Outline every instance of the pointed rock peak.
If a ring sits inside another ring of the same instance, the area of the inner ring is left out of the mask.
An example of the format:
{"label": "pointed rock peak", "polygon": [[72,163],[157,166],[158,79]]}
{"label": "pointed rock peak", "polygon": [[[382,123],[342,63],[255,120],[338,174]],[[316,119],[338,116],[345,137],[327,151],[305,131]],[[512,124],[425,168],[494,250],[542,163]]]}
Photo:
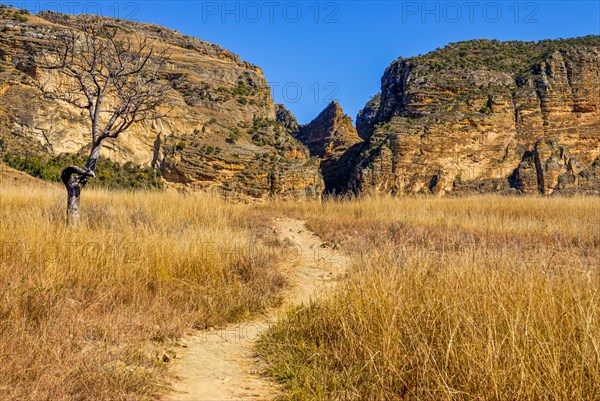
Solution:
{"label": "pointed rock peak", "polygon": [[337,100],[332,100],[326,107],[322,112],[321,115],[324,114],[330,115],[334,114],[341,115],[345,115],[345,114],[342,107]]}
{"label": "pointed rock peak", "polygon": [[326,108],[327,109],[333,109],[331,108],[342,110],[342,108],[338,101],[336,100],[332,100]]}
{"label": "pointed rock peak", "polygon": [[323,124],[340,124],[342,119],[344,125],[348,125],[352,126],[352,120],[349,116],[345,114],[341,106],[337,100],[333,100],[333,101],[329,103],[317,117],[308,124],[304,125],[307,127],[316,124],[322,125]]}
{"label": "pointed rock peak", "polygon": [[275,110],[276,120],[284,126],[288,131],[288,132],[294,136],[296,136],[299,130],[299,125],[296,118],[293,113],[289,110],[282,104],[275,104]]}
{"label": "pointed rock peak", "polygon": [[362,141],[353,125],[352,119],[344,113],[342,108],[337,101],[333,101],[309,124],[301,126],[299,139],[305,144],[310,151],[311,155],[321,158],[321,170],[325,184],[326,193],[342,193],[347,187],[355,158],[362,145]]}
{"label": "pointed rock peak", "polygon": [[300,133],[298,137],[309,149],[312,156],[324,157],[327,149],[333,144],[336,146],[349,147],[361,141],[353,125],[352,119],[344,113],[342,108],[337,101],[332,101],[316,118],[309,123],[300,127]]}

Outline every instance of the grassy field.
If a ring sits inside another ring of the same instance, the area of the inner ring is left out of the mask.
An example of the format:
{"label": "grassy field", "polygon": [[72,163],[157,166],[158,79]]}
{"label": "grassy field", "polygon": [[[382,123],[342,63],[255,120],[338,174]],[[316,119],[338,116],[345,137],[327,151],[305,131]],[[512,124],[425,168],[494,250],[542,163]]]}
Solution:
{"label": "grassy field", "polygon": [[272,375],[287,386],[289,400],[600,400],[600,198],[512,198],[487,196],[469,198],[382,198],[348,202],[328,202],[321,204],[281,204],[276,206],[277,212],[307,219],[311,228],[324,238],[352,255],[354,262],[349,276],[335,293],[304,308],[293,311],[262,339],[260,354],[269,361]]}
{"label": "grassy field", "polygon": [[285,278],[273,268],[281,254],[262,223],[243,215],[240,208],[227,205],[216,197],[170,193],[84,191],[82,200],[83,222],[78,229],[65,226],[65,193],[60,188],[18,185],[1,187],[0,192],[0,240],[2,244],[0,265],[0,399],[5,400],[133,400],[154,399],[162,393],[177,340],[189,327],[203,328],[247,317],[279,302],[279,291],[285,284]]}
{"label": "grassy field", "polygon": [[65,194],[61,188],[12,179],[0,188],[0,392],[2,400],[156,400],[164,391],[176,343],[187,329],[208,327],[242,319],[278,304],[287,279],[275,267],[286,251],[269,228],[272,217],[282,215],[305,219],[311,229],[352,260],[351,269],[336,291],[306,307],[293,310],[263,337],[258,351],[269,365],[269,373],[285,385],[289,400],[600,400],[600,198],[515,198],[486,196],[467,198],[367,198],[362,200],[303,203],[227,204],[215,196],[157,192],[116,192],[85,190],[82,199],[83,224],[76,229],[65,226]]}

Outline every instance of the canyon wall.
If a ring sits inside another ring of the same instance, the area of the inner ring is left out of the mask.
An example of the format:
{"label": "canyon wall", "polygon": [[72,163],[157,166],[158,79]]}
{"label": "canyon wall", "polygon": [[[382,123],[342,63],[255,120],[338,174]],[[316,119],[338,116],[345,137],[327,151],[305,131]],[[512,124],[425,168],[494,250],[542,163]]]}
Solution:
{"label": "canyon wall", "polygon": [[220,193],[237,197],[263,198],[274,195],[297,197],[320,197],[323,185],[318,161],[310,159],[308,150],[290,135],[290,131],[277,122],[270,89],[260,68],[242,60],[236,55],[220,47],[160,26],[93,16],[75,16],[47,12],[36,16],[19,14],[14,8],[0,8],[0,133],[1,149],[4,154],[19,155],[34,154],[46,158],[66,153],[86,153],[90,139],[90,126],[80,111],[63,102],[44,99],[35,84],[40,82],[57,83],[59,78],[57,73],[37,68],[39,61],[47,51],[48,39],[70,29],[81,29],[86,25],[105,25],[117,28],[121,34],[133,38],[150,38],[158,49],[168,48],[172,60],[161,74],[161,79],[169,85],[168,98],[164,108],[169,110],[167,117],[134,125],[114,141],[106,141],[102,156],[117,162],[157,167],[168,187],[190,190],[216,189]]}
{"label": "canyon wall", "polygon": [[359,156],[349,185],[356,192],[401,194],[420,193],[478,192],[569,193],[575,192],[598,193],[600,189],[600,80],[599,35],[575,39],[534,42],[503,42],[483,40],[456,43],[423,56],[397,60],[389,66],[382,77],[381,94],[374,97],[357,116],[358,135],[368,140]]}

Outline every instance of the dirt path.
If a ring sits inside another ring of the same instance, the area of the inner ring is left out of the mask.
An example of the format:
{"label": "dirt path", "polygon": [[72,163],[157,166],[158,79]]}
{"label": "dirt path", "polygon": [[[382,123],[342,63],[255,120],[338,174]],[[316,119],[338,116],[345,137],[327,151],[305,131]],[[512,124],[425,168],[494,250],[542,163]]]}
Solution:
{"label": "dirt path", "polygon": [[277,385],[265,377],[260,375],[261,368],[260,363],[254,352],[255,343],[261,333],[277,320],[278,315],[289,306],[305,303],[312,297],[333,286],[345,271],[347,260],[342,254],[325,246],[321,239],[306,228],[303,221],[287,219],[275,219],[275,226],[281,239],[290,243],[289,254],[281,267],[292,283],[291,288],[286,292],[284,305],[277,310],[254,320],[226,327],[220,330],[195,333],[184,342],[187,347],[182,359],[178,361],[174,371],[179,379],[174,385],[174,392],[168,400],[175,401],[218,401],[235,400],[239,401],[262,400],[272,400],[279,392]]}

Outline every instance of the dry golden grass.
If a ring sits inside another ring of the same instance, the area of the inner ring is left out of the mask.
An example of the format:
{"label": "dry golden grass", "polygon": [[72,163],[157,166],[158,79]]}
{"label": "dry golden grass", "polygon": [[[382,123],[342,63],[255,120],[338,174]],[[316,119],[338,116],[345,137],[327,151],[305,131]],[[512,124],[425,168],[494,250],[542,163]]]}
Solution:
{"label": "dry golden grass", "polygon": [[270,363],[270,373],[286,385],[291,400],[600,400],[600,198],[514,198],[487,196],[467,198],[369,198],[358,201],[276,205],[277,213],[290,214],[309,220],[309,226],[328,241],[339,245],[353,256],[354,263],[348,278],[335,293],[304,308],[293,311],[263,338],[259,352]]}
{"label": "dry golden grass", "polygon": [[65,226],[65,194],[63,190],[37,187],[4,186],[0,189],[0,239],[2,246],[0,260],[0,399],[5,400],[131,400],[154,399],[164,390],[166,363],[176,339],[192,326],[201,328],[240,319],[277,303],[284,278],[273,268],[278,256],[276,244],[262,245],[254,240],[259,221],[249,221],[238,207],[227,205],[216,197],[165,193],[84,191],[82,201],[82,225],[76,229]]}
{"label": "dry golden grass", "polygon": [[466,198],[367,198],[355,201],[314,203],[271,203],[257,206],[229,205],[214,196],[169,193],[84,191],[82,227],[73,229],[64,225],[64,192],[58,188],[7,184],[0,188],[0,392],[2,400],[152,400],[164,393],[169,358],[178,338],[190,327],[205,327],[241,319],[277,303],[285,280],[274,266],[284,249],[269,232],[270,216],[285,215],[303,218],[325,240],[349,253],[354,262],[348,276],[336,291],[304,308],[293,310],[262,339],[259,351],[270,364],[270,373],[286,384],[290,400],[600,400],[600,198],[513,198],[489,196]]}

